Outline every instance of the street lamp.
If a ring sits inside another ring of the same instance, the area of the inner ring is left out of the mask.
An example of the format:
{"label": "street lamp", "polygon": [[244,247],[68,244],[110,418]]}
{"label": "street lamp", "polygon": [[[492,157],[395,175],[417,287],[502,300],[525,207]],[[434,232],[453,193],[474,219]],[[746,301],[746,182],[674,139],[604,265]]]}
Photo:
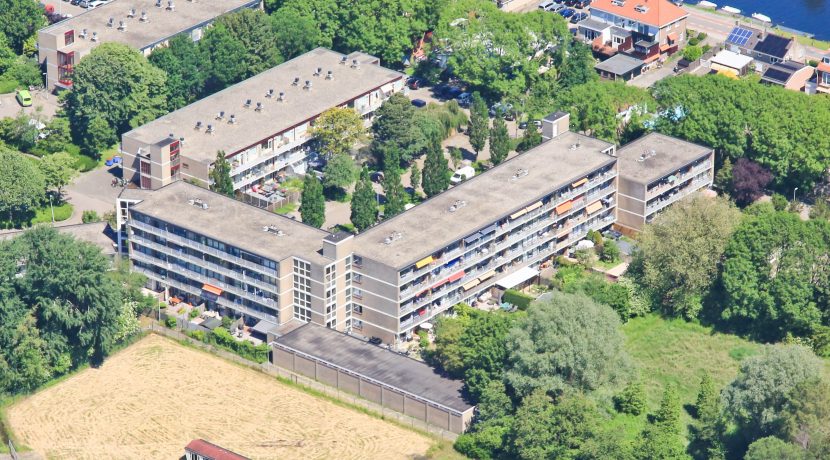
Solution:
{"label": "street lamp", "polygon": [[791,201],[795,202],[796,198],[796,192],[798,189],[798,187],[795,187],[793,191],[793,200]]}
{"label": "street lamp", "polygon": [[51,213],[52,221],[53,227],[55,223],[54,207],[53,209],[52,199],[52,196],[50,192],[48,195],[49,197]]}

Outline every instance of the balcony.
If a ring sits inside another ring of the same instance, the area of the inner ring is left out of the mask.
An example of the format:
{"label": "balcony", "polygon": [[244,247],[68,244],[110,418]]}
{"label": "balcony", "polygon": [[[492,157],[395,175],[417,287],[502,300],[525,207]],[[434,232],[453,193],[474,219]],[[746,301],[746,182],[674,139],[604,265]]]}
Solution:
{"label": "balcony", "polygon": [[676,179],[674,182],[666,183],[655,186],[651,188],[647,191],[646,198],[648,200],[662,193],[675,187],[679,184],[683,183],[686,179],[694,177],[703,171],[711,169],[711,161],[707,160],[688,171],[682,174],[675,174]]}
{"label": "balcony", "polygon": [[706,186],[712,183],[712,179],[708,175],[701,178],[692,180],[690,184],[684,187],[679,187],[677,192],[664,199],[657,199],[646,206],[646,217],[661,210],[673,203],[692,193],[697,191]]}

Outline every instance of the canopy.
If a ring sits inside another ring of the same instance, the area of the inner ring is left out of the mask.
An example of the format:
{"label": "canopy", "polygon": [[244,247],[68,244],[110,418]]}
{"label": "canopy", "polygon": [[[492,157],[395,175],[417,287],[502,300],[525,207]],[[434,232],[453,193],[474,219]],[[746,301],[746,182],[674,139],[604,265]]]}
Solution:
{"label": "canopy", "polygon": [[478,277],[478,280],[482,281],[482,282],[490,278],[495,275],[495,271],[493,270],[491,270]]}
{"label": "canopy", "polygon": [[461,279],[465,276],[465,272],[462,270],[450,276],[448,279],[449,282],[453,282],[457,281]]}
{"label": "canopy", "polygon": [[419,269],[433,262],[434,259],[431,255],[421,260],[417,262],[416,262],[415,266]]}
{"label": "canopy", "polygon": [[481,237],[481,233],[478,232],[474,234],[469,236],[463,240],[465,244],[470,244],[476,241]]}
{"label": "canopy", "polygon": [[525,267],[507,276],[496,283],[497,285],[506,289],[510,289],[538,275],[539,271],[531,267]]}
{"label": "canopy", "polygon": [[217,296],[221,295],[223,291],[221,288],[209,284],[205,284],[202,286],[202,290],[206,291],[213,294]]}
{"label": "canopy", "polygon": [[481,281],[477,278],[467,283],[462,286],[465,291],[469,290],[481,283]]}
{"label": "canopy", "polygon": [[494,223],[488,227],[480,231],[479,233],[483,236],[487,235],[497,230],[498,225]]}
{"label": "canopy", "polygon": [[425,330],[429,330],[433,328],[433,326],[432,324],[428,322],[424,322],[419,325],[420,328]]}
{"label": "canopy", "polygon": [[568,211],[573,207],[573,200],[569,200],[563,203],[562,203],[555,208],[556,213],[559,215],[563,214]]}
{"label": "canopy", "polygon": [[591,214],[598,211],[603,208],[602,207],[602,203],[599,201],[595,201],[586,207],[586,213]]}
{"label": "canopy", "polygon": [[526,207],[525,209],[529,212],[534,210],[537,209],[543,205],[542,200],[531,205]]}
{"label": "canopy", "polygon": [[576,188],[588,182],[588,177],[581,179],[573,183],[572,182],[572,187]]}
{"label": "canopy", "polygon": [[515,219],[527,213],[527,208],[524,208],[514,213],[509,216],[511,220],[512,219]]}

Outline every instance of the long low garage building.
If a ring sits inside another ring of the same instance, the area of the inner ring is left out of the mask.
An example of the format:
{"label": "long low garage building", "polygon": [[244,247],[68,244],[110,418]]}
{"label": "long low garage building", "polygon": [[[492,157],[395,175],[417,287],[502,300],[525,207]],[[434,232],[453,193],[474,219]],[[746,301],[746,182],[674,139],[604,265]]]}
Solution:
{"label": "long low garage building", "polygon": [[467,402],[462,395],[463,382],[441,376],[430,367],[423,363],[340,332],[314,324],[308,323],[273,341],[272,364],[361,397],[434,426],[456,433],[462,433],[471,421],[475,407]]}

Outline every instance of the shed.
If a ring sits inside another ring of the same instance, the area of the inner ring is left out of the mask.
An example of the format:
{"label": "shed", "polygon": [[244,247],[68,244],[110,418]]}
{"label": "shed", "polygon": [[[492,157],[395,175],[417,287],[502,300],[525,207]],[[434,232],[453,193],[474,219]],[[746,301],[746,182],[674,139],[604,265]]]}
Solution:
{"label": "shed", "polygon": [[711,69],[717,71],[728,71],[740,76],[746,75],[749,68],[753,61],[752,57],[740,54],[727,50],[722,50],[711,59]]}
{"label": "shed", "polygon": [[641,74],[645,61],[623,54],[617,54],[612,57],[596,65],[595,68],[602,78],[613,80],[622,80],[627,81]]}

